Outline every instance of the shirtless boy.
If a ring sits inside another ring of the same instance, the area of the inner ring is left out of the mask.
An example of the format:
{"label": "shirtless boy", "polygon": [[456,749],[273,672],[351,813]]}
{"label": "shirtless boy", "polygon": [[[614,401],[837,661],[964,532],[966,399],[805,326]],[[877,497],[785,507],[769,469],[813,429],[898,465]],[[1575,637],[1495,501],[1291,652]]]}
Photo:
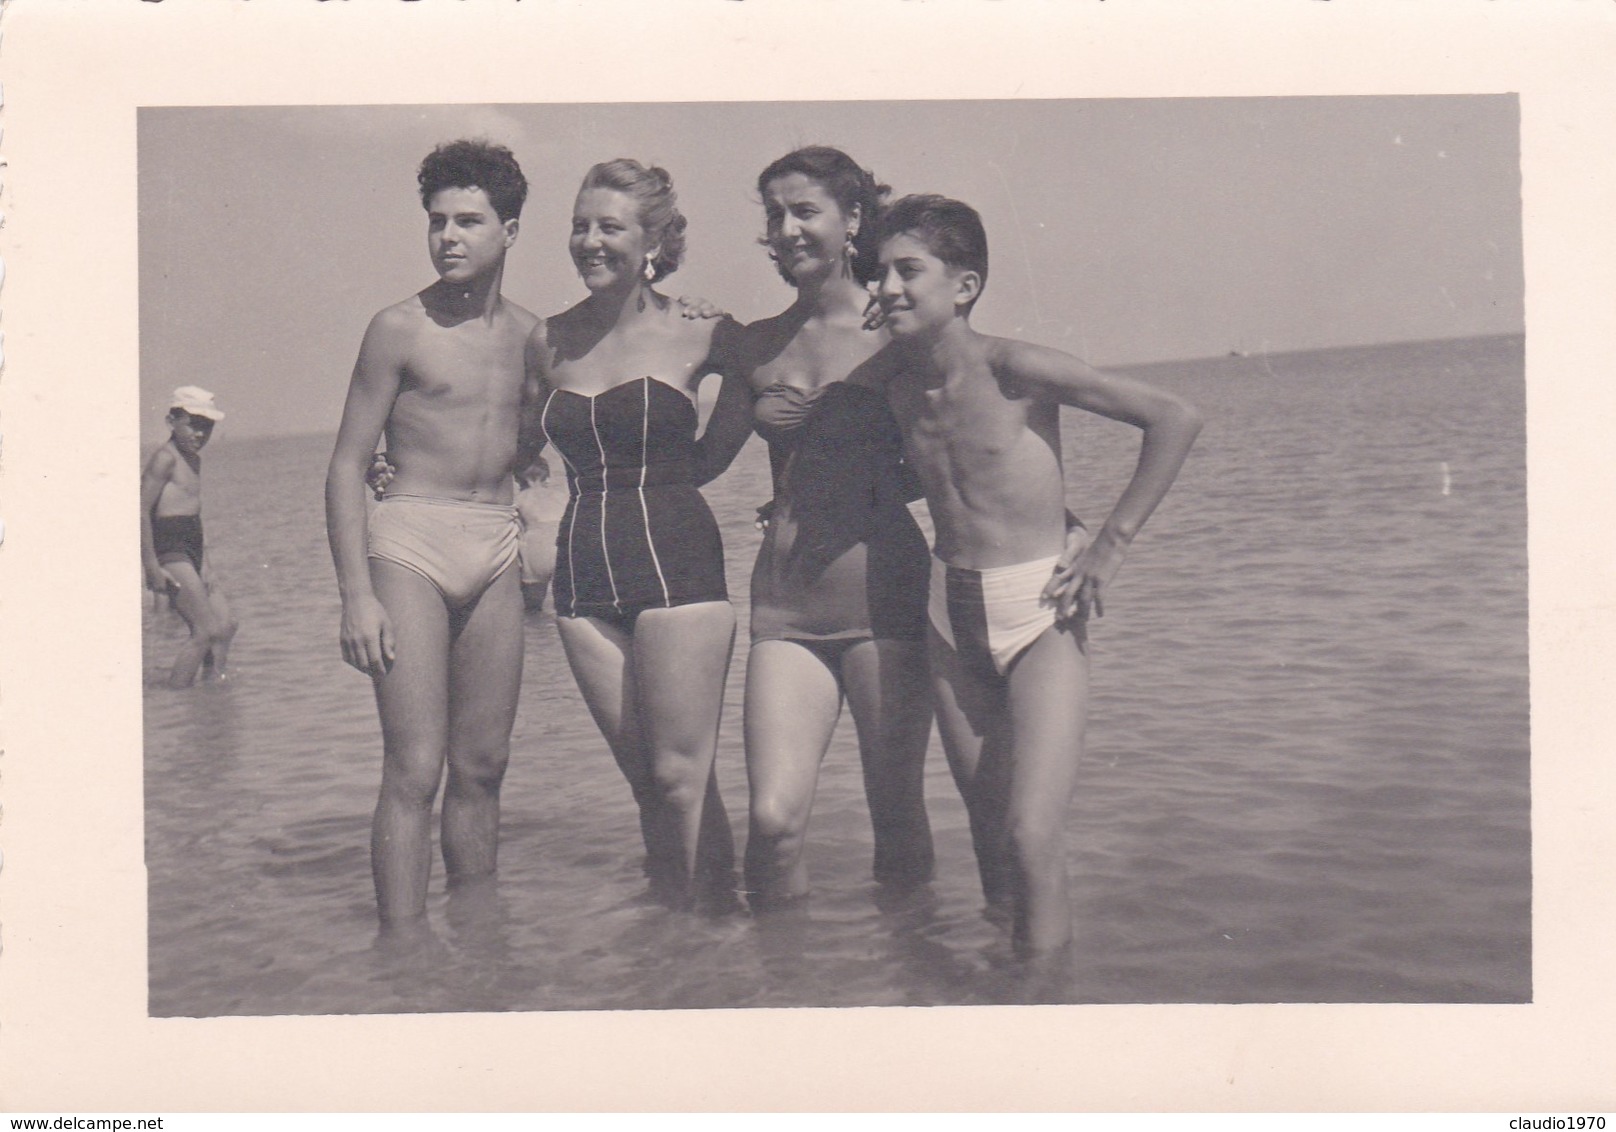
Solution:
{"label": "shirtless boy", "polygon": [[[1170,487],[1201,425],[1197,413],[1179,399],[1136,382],[1099,373],[1068,354],[1023,342],[979,334],[968,317],[987,279],[987,244],[980,218],[969,206],[938,196],[910,196],[896,203],[882,220],[880,307],[893,340],[895,372],[887,390],[911,461],[922,479],[936,533],[929,603],[929,647],[940,732],[953,775],[966,803],[984,892],[991,908],[1009,912],[1019,954],[1048,954],[1066,946],[1072,933],[1062,832],[1082,747],[1087,695],[1086,617],[1102,614],[1101,598],[1136,534]],[[1126,422],[1143,430],[1142,450],[1131,480],[1093,540],[1061,569],[1066,527],[1059,419],[1062,404]]]}
{"label": "shirtless boy", "polygon": [[568,501],[568,490],[564,478],[554,478],[547,460],[541,455],[531,460],[525,474],[527,478],[515,500],[522,526],[522,532],[519,557],[522,595],[525,607],[531,611],[542,611],[555,569],[558,529]]}
{"label": "shirtless boy", "polygon": [[[500,785],[506,768],[522,665],[522,603],[516,566],[520,528],[513,502],[513,478],[524,377],[524,344],[538,319],[501,296],[504,257],[516,239],[527,183],[508,149],[482,142],[458,141],[440,146],[422,162],[417,180],[428,217],[427,247],[439,279],[421,292],[376,314],[366,331],[349,389],[326,484],[327,525],[342,601],[341,648],[346,661],[373,679],[383,733],[383,773],[372,833],[372,864],[383,933],[417,933],[422,929],[431,856],[431,810],[447,764],[440,842],[451,885],[491,876],[496,867]],[[365,474],[384,431],[395,474],[367,523]]]}
{"label": "shirtless boy", "polygon": [[147,588],[158,594],[169,594],[191,632],[170,670],[169,685],[176,688],[192,686],[201,667],[210,661],[215,677],[224,678],[228,649],[237,627],[221,589],[215,584],[205,550],[201,511],[201,449],[207,444],[216,423],[224,418],[211,393],[194,385],[176,388],[167,419],[172,436],[148,460],[141,478],[141,515],[142,557]]}

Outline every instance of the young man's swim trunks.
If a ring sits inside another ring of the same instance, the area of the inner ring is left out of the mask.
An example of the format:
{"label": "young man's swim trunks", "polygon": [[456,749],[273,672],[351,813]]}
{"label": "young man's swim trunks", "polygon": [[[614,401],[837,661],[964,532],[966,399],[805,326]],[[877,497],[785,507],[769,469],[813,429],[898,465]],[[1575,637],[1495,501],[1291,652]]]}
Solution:
{"label": "young man's swim trunks", "polygon": [[779,382],[759,393],[753,409],[757,432],[769,443],[775,493],[769,522],[751,579],[751,629],[753,641],[784,639],[803,644],[880,639],[923,640],[925,633],[926,542],[906,503],[919,492],[902,460],[902,437],[880,390],[839,380],[810,390]]}
{"label": "young man's swim trunks", "polygon": [[1055,606],[1041,597],[1059,557],[1054,556],[1023,564],[979,570],[951,566],[933,557],[928,609],[931,624],[970,669],[1005,676],[1014,660],[1057,620]]}
{"label": "young man's swim trunks", "polygon": [[552,390],[539,417],[545,437],[565,461],[571,497],[559,525],[552,592],[558,616],[597,616],[627,627],[642,610],[727,600],[722,543],[717,524],[695,483],[697,411],[688,396],[656,378],[643,377],[590,396],[566,390]]}
{"label": "young man's swim trunks", "polygon": [[153,516],[151,520],[154,552],[160,565],[189,560],[196,572],[201,573],[204,554],[204,535],[200,515]]}
{"label": "young man's swim trunks", "polygon": [[501,574],[517,561],[521,528],[512,505],[465,501],[399,493],[385,495],[369,517],[369,556],[410,569],[433,583],[450,607],[457,610],[474,603]]}

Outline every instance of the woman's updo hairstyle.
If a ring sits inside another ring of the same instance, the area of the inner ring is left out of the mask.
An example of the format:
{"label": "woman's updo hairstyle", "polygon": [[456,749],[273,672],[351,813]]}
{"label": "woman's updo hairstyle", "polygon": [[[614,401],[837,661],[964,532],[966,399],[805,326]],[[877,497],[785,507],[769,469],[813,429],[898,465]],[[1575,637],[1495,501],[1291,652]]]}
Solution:
{"label": "woman's updo hairstyle", "polygon": [[[878,277],[876,226],[891,190],[844,152],[834,147],[815,145],[797,149],[771,163],[757,178],[759,196],[765,196],[770,182],[792,174],[801,174],[819,185],[833,198],[844,213],[851,213],[856,205],[861,218],[853,243],[855,253],[851,266],[854,279],[865,285]],[[782,277],[789,283],[795,283],[787,270],[779,266]]]}
{"label": "woman's updo hairstyle", "polygon": [[638,205],[638,220],[648,240],[659,249],[651,261],[653,269],[652,282],[659,281],[676,271],[682,260],[686,244],[684,233],[688,220],[679,212],[670,174],[660,167],[647,167],[632,159],[621,158],[594,165],[586,175],[579,190],[606,189],[625,193],[634,197]]}

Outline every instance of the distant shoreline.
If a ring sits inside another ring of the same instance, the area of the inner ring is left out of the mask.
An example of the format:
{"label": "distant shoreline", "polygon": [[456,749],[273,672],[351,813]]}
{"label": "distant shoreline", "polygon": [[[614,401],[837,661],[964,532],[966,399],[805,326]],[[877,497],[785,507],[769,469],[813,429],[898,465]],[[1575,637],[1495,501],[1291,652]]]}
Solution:
{"label": "distant shoreline", "polygon": [[1524,342],[1525,331],[1507,333],[1474,335],[1446,338],[1400,340],[1395,341],[1274,351],[1253,350],[1198,357],[1103,365],[1099,368],[1123,372],[1141,372],[1154,369],[1208,363],[1263,359],[1270,360],[1324,354],[1377,351],[1399,349],[1452,347],[1461,344],[1518,340]]}

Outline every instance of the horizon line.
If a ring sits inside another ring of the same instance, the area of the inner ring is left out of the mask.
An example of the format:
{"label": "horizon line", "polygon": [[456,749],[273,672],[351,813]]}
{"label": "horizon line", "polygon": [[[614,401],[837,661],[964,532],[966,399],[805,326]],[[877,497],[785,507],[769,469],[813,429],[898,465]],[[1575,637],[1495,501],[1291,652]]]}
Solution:
{"label": "horizon line", "polygon": [[[1410,346],[1526,337],[1526,330],[1430,338],[1402,339],[1365,343],[1271,351],[1214,354],[1163,358],[1145,361],[1111,362],[1100,364],[1095,368],[1122,371],[1160,366],[1266,358],[1276,358],[1351,350],[1370,350],[1398,346]],[[281,440],[336,436],[336,426],[335,422],[329,430],[254,433],[220,438],[226,445],[234,441]]]}

